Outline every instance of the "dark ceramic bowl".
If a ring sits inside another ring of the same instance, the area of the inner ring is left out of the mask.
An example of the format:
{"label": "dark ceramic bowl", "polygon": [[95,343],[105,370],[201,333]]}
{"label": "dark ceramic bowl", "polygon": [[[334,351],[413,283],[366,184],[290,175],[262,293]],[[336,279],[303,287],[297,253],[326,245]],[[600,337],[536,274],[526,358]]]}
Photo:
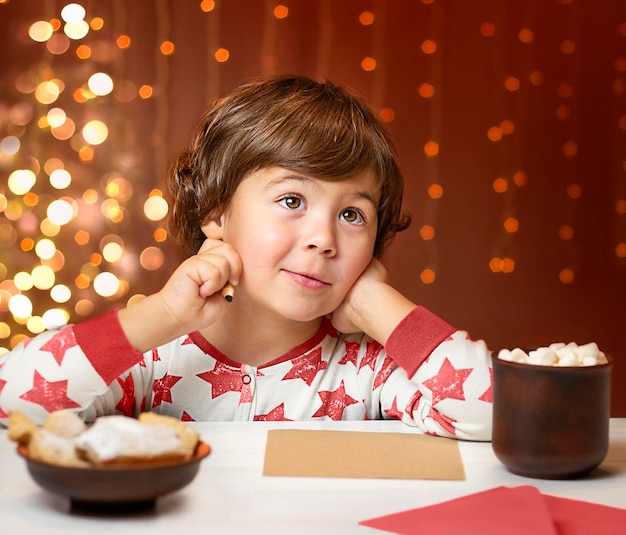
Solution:
{"label": "dark ceramic bowl", "polygon": [[95,512],[118,513],[125,513],[148,509],[154,507],[157,498],[181,489],[190,483],[195,477],[199,469],[200,462],[210,454],[210,446],[200,441],[192,458],[181,462],[160,462],[97,467],[65,467],[29,458],[26,446],[18,446],[17,452],[26,460],[28,471],[36,483],[49,492],[70,498],[72,509]]}
{"label": "dark ceramic bowl", "polygon": [[610,408],[610,379],[613,361],[607,356],[609,363],[583,367],[543,366],[511,362],[499,359],[494,353],[493,360],[493,428],[492,447],[497,458],[513,473],[532,478],[555,479],[572,479],[586,475],[603,461],[608,451]]}

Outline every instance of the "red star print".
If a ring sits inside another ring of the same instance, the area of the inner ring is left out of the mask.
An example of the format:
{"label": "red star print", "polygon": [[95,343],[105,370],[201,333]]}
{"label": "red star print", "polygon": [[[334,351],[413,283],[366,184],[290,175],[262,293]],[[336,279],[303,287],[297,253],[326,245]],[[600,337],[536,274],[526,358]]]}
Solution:
{"label": "red star print", "polygon": [[392,419],[396,419],[401,420],[403,416],[403,413],[398,409],[397,404],[397,396],[393,399],[392,407],[384,411],[386,415],[390,417]]}
{"label": "red star print", "polygon": [[182,379],[182,377],[170,375],[166,373],[161,379],[154,381],[153,387],[154,397],[152,407],[153,408],[159,405],[163,402],[168,402],[172,404],[171,389],[176,383]]}
{"label": "red star print", "polygon": [[212,400],[217,397],[230,391],[240,392],[243,384],[241,378],[240,370],[235,371],[231,368],[219,362],[217,362],[213,370],[207,371],[196,376],[212,385]]}
{"label": "red star print", "polygon": [[253,419],[255,421],[293,421],[293,420],[285,418],[284,409],[284,403],[280,404],[266,414],[259,415],[255,415]]}
{"label": "red star print", "polygon": [[377,357],[383,347],[381,344],[375,341],[371,341],[367,343],[367,347],[366,352],[362,360],[360,365],[359,370],[365,366],[369,366],[373,370],[374,370]]}
{"label": "red star print", "polygon": [[77,343],[75,338],[73,328],[67,327],[57,333],[44,344],[40,347],[42,351],[48,351],[52,353],[58,365],[61,365],[67,349],[77,346]]}
{"label": "red star print", "polygon": [[[0,418],[7,418],[9,417],[8,413],[4,412],[0,406]],[[0,380],[0,393],[2,393],[2,391],[4,388],[6,384],[6,381],[1,379]]]}
{"label": "red star print", "polygon": [[116,406],[116,410],[120,411],[127,416],[132,416],[135,400],[134,387],[134,383],[131,373],[124,379],[118,378],[117,381],[121,388],[122,392],[122,396]]}
{"label": "red star print", "polygon": [[[428,416],[437,422],[444,430],[448,431],[451,435],[456,435],[456,430],[453,424],[457,422],[456,420],[450,418],[443,415],[436,410],[431,407]],[[435,433],[428,433],[431,434],[437,434]]]}
{"label": "red star print", "polygon": [[422,396],[422,392],[418,390],[417,390],[413,396],[411,398],[407,404],[405,411],[410,414],[411,414],[418,409],[419,403],[420,400]]}
{"label": "red star print", "polygon": [[339,364],[346,365],[344,364],[352,363],[356,366],[358,351],[360,344],[356,342],[344,341],[346,352],[345,354],[339,362]]}
{"label": "red star print", "polygon": [[311,386],[318,372],[324,370],[327,366],[327,362],[321,359],[321,348],[316,348],[315,350],[308,354],[293,360],[293,366],[292,367],[282,379],[282,380],[295,379],[301,379],[309,386]]}
{"label": "red star print", "polygon": [[327,416],[332,420],[342,420],[344,411],[347,406],[359,402],[346,394],[345,390],[344,381],[342,380],[339,387],[334,391],[320,391],[318,394],[322,401],[322,405],[311,418]]}
{"label": "red star print", "polygon": [[432,391],[432,404],[433,406],[442,400],[449,399],[465,400],[463,389],[463,384],[467,378],[472,372],[472,368],[459,369],[455,369],[446,357],[443,363],[437,374],[422,383]]}
{"label": "red star print", "polygon": [[184,410],[181,417],[181,421],[195,421],[195,419],[185,411]]}
{"label": "red star print", "polygon": [[392,359],[387,356],[385,356],[381,369],[376,376],[373,384],[372,391],[376,390],[380,386],[386,381],[392,372],[397,366],[397,365]]}
{"label": "red star print", "polygon": [[490,385],[485,391],[478,399],[489,403],[493,403],[493,391],[492,387],[493,383],[493,371],[490,367],[489,371],[490,375]]}
{"label": "red star print", "polygon": [[48,381],[35,369],[33,377],[33,388],[20,396],[20,398],[42,406],[46,411],[51,412],[57,410],[73,408],[80,408],[80,405],[67,397],[67,390],[68,380],[54,381]]}

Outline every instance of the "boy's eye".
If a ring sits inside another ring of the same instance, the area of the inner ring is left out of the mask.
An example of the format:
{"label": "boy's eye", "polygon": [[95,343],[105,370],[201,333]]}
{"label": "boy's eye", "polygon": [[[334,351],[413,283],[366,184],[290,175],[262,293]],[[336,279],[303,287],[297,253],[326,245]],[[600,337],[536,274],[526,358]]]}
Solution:
{"label": "boy's eye", "polygon": [[340,219],[353,224],[357,224],[364,223],[365,219],[362,214],[358,211],[353,209],[347,209],[343,211],[340,216]]}
{"label": "boy's eye", "polygon": [[292,195],[283,197],[278,202],[285,207],[292,210],[296,210],[302,208],[303,205],[303,201],[300,197]]}

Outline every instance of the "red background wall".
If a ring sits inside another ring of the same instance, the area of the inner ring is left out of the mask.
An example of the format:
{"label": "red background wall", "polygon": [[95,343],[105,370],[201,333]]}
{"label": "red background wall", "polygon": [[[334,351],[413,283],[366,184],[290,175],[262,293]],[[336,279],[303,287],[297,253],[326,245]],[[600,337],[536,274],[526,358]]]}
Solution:
{"label": "red background wall", "polygon": [[[61,2],[30,0],[0,2],[0,140],[12,134],[21,140],[18,155],[0,154],[0,347],[9,348],[30,330],[7,309],[18,271],[28,272],[42,262],[29,243],[42,237],[39,226],[51,199],[67,196],[77,199],[80,214],[51,238],[57,246],[56,281],[71,287],[72,299],[59,306],[44,289],[21,291],[33,302],[35,317],[56,306],[66,309],[72,322],[125,303],[133,296],[158,290],[177,261],[172,242],[157,236],[166,223],[145,218],[143,204],[154,188],[164,189],[165,170],[210,102],[232,87],[259,74],[294,72],[347,85],[365,95],[388,121],[406,177],[406,209],[413,214],[413,227],[399,235],[386,260],[393,282],[410,297],[494,348],[541,345],[555,341],[596,342],[615,357],[613,414],[626,416],[626,136],[626,4],[619,0],[473,0],[350,0],[216,1],[182,0],[85,2],[87,23],[100,16],[105,24],[79,40],[67,40],[65,52],[28,38],[28,26],[38,20],[60,20]],[[59,141],[37,120],[52,107],[62,107],[76,124],[76,135]],[[111,94],[78,103],[75,94],[97,70],[110,74],[116,86]],[[109,126],[109,138],[86,157],[79,131],[90,118],[101,118]],[[31,191],[38,199],[12,193],[6,184],[13,169],[38,167],[37,183]],[[62,192],[50,187],[43,165],[54,156],[72,173],[72,184]],[[56,103],[43,105],[28,88],[49,79],[62,80],[64,87]],[[114,273],[123,284],[113,297],[97,296],[91,281],[100,270]],[[110,262],[102,257],[102,245],[117,236],[123,240],[124,258]],[[117,200],[123,218],[115,223],[98,208],[107,198]],[[126,196],[106,188],[113,172],[124,178]],[[88,187],[98,192],[98,202],[88,206],[81,198]],[[32,119],[15,121],[15,106],[31,109]],[[90,241],[80,246],[74,237],[80,229],[88,231]],[[164,40],[175,44],[171,56],[159,51]],[[117,46],[121,34],[131,38],[128,49]],[[424,152],[428,142],[438,143],[437,155]],[[228,50],[228,61],[216,60],[217,49]],[[80,45],[89,47],[87,59],[76,56]],[[142,85],[153,89],[149,99],[139,96]],[[435,94],[425,97],[423,84],[431,84]],[[364,58],[375,60],[374,70],[364,68]],[[374,18],[371,25],[360,19],[364,12]]]}

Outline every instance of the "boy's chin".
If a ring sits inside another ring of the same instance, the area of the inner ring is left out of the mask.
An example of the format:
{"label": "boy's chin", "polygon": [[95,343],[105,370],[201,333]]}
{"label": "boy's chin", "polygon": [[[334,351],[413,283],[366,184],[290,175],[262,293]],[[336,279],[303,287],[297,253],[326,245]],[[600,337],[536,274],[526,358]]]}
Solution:
{"label": "boy's chin", "polygon": [[328,310],[325,308],[322,310],[292,310],[285,314],[285,316],[294,321],[305,323],[309,322],[318,321],[332,313],[332,310]]}

